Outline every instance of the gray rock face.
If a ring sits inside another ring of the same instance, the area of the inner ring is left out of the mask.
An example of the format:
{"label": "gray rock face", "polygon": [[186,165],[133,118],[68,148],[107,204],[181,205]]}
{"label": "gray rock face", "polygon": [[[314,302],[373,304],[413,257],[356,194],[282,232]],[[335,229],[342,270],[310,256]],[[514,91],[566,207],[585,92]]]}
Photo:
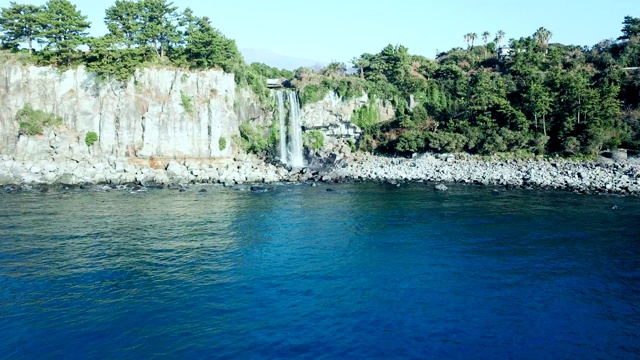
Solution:
{"label": "gray rock face", "polygon": [[[351,122],[351,119],[355,110],[369,103],[369,98],[366,94],[358,98],[345,101],[334,92],[330,92],[320,101],[304,106],[301,113],[302,124],[306,130],[316,129],[321,130],[327,136],[336,139],[344,139],[348,138],[357,139],[361,135],[362,130]],[[394,110],[388,103],[381,101],[376,101],[381,117],[381,121],[388,120],[394,116]]]}
{"label": "gray rock face", "polygon": [[[100,152],[117,156],[142,157],[156,156],[167,157],[221,157],[231,155],[232,148],[219,149],[219,137],[225,137],[229,143],[232,136],[238,134],[238,116],[233,109],[237,94],[233,75],[215,69],[197,73],[180,70],[147,68],[126,84],[101,82],[96,80],[95,74],[87,72],[82,67],[61,73],[56,69],[48,67],[22,66],[18,64],[2,64],[0,75],[0,109],[0,153],[14,155],[19,160],[41,160],[48,156],[49,146],[42,146],[43,139],[65,156],[91,155],[89,149],[84,143],[84,135],[91,130],[98,134],[100,140],[91,148]],[[35,108],[61,116],[63,120],[63,127],[74,132],[74,141],[66,142],[54,135],[50,138],[18,136],[18,124],[14,120],[15,113],[27,103]]]}

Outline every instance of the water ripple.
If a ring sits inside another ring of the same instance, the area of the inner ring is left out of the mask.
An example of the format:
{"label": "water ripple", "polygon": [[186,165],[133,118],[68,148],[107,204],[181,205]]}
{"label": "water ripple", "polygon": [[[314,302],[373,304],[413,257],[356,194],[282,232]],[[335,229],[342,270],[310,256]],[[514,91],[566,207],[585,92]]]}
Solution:
{"label": "water ripple", "polygon": [[[211,186],[207,193],[155,190],[144,193],[73,191],[25,192],[0,196],[0,353],[9,358],[204,358],[521,358],[636,358],[640,356],[638,325],[640,321],[640,248],[637,235],[640,221],[640,200],[539,191],[512,191],[496,196],[482,187],[452,186],[445,195],[419,184],[395,188],[370,184],[335,185],[332,193],[320,187],[280,186],[261,194]],[[612,201],[618,205],[619,211],[610,211]]]}

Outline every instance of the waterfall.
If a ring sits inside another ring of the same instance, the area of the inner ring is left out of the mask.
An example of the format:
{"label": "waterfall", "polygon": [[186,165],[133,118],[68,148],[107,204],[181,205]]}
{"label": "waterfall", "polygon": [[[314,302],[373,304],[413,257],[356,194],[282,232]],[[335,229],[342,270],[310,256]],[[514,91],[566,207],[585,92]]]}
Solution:
{"label": "waterfall", "polygon": [[289,135],[289,160],[288,164],[294,167],[304,167],[302,132],[299,115],[300,111],[300,106],[297,92],[291,90],[288,94],[290,106],[289,121],[290,134]]}
{"label": "waterfall", "polygon": [[280,89],[276,91],[277,103],[278,108],[277,110],[278,114],[279,128],[280,136],[279,145],[279,149],[280,161],[283,163],[287,163],[287,156],[286,133],[286,120],[284,104],[283,93]]}
{"label": "waterfall", "polygon": [[[277,109],[277,113],[279,125],[280,139],[279,143],[280,161],[293,167],[303,167],[304,163],[302,137],[302,130],[300,122],[300,107],[297,92],[293,91],[288,91],[276,90]],[[288,124],[289,132],[287,132],[285,106],[285,91],[289,105]]]}

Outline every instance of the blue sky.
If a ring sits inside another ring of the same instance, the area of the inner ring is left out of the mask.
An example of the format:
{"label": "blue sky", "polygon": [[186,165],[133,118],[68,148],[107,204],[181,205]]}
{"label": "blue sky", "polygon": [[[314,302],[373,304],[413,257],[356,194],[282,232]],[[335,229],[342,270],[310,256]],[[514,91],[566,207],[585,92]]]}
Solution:
{"label": "blue sky", "polygon": [[[401,44],[407,46],[410,52],[433,58],[437,50],[445,51],[458,46],[464,46],[463,35],[469,32],[481,33],[486,30],[493,34],[500,29],[505,30],[507,39],[530,35],[541,25],[553,32],[552,42],[580,45],[592,45],[601,40],[619,36],[625,14],[640,18],[640,0],[615,0],[606,2],[589,0],[543,0],[529,1],[507,0],[439,0],[384,0],[202,0],[198,1],[174,0],[180,11],[189,5],[197,15],[210,17],[214,26],[231,39],[235,39],[240,49],[264,49],[283,55],[326,62],[336,60],[345,62],[365,52],[376,53],[388,44]],[[114,0],[93,1],[89,0],[71,0],[92,23],[92,35],[100,35],[107,31],[103,22],[104,10],[113,4]],[[18,3],[44,4],[46,0],[18,0]],[[9,0],[0,0],[0,7],[9,6]]]}

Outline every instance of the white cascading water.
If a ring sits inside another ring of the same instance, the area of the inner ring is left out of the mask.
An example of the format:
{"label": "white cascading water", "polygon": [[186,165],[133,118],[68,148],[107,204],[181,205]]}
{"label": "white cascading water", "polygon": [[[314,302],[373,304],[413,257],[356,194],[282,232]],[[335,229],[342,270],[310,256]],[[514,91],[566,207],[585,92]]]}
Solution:
{"label": "white cascading water", "polygon": [[299,115],[300,111],[300,106],[297,92],[293,91],[289,91],[288,94],[290,106],[289,121],[290,136],[289,137],[289,160],[288,164],[293,167],[304,167],[302,132]]}
{"label": "white cascading water", "polygon": [[280,161],[283,163],[288,164],[287,159],[287,150],[286,121],[283,94],[282,90],[277,90],[276,93],[277,102],[278,110],[278,116],[280,136],[279,144],[280,156]]}

